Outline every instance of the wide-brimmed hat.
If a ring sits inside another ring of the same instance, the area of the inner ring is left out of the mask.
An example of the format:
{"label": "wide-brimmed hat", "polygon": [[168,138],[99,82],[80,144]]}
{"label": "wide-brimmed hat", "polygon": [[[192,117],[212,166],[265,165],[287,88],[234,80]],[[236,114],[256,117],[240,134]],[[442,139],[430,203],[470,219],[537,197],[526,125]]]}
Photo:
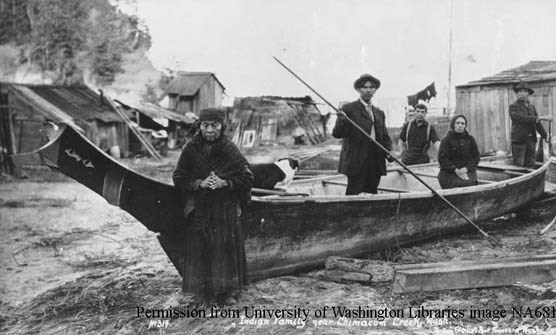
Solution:
{"label": "wide-brimmed hat", "polygon": [[520,90],[526,90],[531,96],[534,92],[534,90],[529,87],[526,82],[521,82],[516,85],[515,85],[513,89],[516,93]]}
{"label": "wide-brimmed hat", "polygon": [[381,84],[380,80],[369,74],[362,74],[359,78],[354,81],[353,87],[356,89],[363,87],[366,82],[369,81],[371,82],[373,86],[377,89],[379,88]]}

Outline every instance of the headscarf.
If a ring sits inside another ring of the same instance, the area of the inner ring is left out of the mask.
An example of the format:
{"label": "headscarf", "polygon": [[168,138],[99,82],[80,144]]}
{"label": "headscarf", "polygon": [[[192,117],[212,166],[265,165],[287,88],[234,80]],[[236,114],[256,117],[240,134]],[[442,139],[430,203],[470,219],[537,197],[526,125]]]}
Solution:
{"label": "headscarf", "polygon": [[224,108],[210,107],[212,108],[206,108],[200,111],[199,116],[199,120],[200,122],[207,121],[217,121],[221,123],[222,124],[224,124],[225,116],[225,112]]}
{"label": "headscarf", "polygon": [[465,120],[466,126],[464,130],[464,133],[468,132],[467,131],[468,120],[467,119],[463,114],[460,114],[453,116],[451,120],[450,121],[450,128],[452,131],[452,132],[456,133],[455,130],[455,123],[457,119],[461,117],[462,118]]}
{"label": "headscarf", "polygon": [[219,122],[222,126],[221,131],[220,138],[225,134],[227,127],[226,123],[224,122],[226,113],[225,108],[217,107],[211,107],[203,109],[199,112],[199,118],[195,122],[193,128],[194,134],[201,136],[200,130],[200,126],[201,122],[206,121],[215,121]]}

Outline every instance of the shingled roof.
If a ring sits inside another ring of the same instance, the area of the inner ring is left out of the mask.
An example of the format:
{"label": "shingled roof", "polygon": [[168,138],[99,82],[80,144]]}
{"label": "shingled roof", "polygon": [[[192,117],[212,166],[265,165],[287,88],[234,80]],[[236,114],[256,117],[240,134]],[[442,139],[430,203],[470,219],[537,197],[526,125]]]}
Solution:
{"label": "shingled roof", "polygon": [[206,80],[212,77],[225,89],[225,88],[222,84],[213,73],[209,72],[178,72],[178,75],[170,82],[168,86],[163,93],[161,97],[162,98],[167,95],[174,94],[180,96],[192,96],[196,95],[201,86],[203,85]]}
{"label": "shingled roof", "polygon": [[521,81],[526,82],[536,82],[548,80],[556,80],[556,61],[530,61],[529,63],[507,70],[501,72],[492,76],[486,77],[479,80],[469,82],[469,83],[456,86],[459,88],[474,86],[485,85],[508,84],[513,84]]}

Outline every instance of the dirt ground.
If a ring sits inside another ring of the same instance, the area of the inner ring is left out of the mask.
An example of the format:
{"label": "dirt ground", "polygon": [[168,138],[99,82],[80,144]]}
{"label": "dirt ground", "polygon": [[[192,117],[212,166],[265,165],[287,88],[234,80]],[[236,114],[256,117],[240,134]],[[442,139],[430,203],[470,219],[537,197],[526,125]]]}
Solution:
{"label": "dirt ground", "polygon": [[[369,285],[330,282],[322,279],[319,271],[270,279],[253,283],[245,288],[237,304],[217,311],[205,311],[206,317],[194,314],[203,312],[187,308],[180,292],[180,277],[163,252],[154,235],[127,213],[109,204],[101,197],[78,183],[62,179],[55,182],[42,182],[13,180],[0,183],[0,332],[8,334],[326,334],[466,334],[474,333],[521,334],[552,334],[556,325],[556,315],[534,315],[537,307],[556,308],[556,293],[552,292],[553,282],[538,286],[536,290],[517,287],[463,290],[396,295],[392,294],[389,283]],[[556,252],[556,227],[543,235],[537,234],[556,214],[556,202],[534,206],[529,216],[518,218],[511,215],[487,222],[486,231],[501,239],[507,249],[495,248],[474,231],[410,247],[395,247],[367,258],[399,263],[418,263],[453,260],[476,260],[510,256],[543,255]],[[522,317],[506,316],[498,320],[491,315],[473,318],[466,314],[461,318],[408,318],[408,309],[421,307],[431,309],[455,308],[467,311],[472,308],[493,311],[515,307],[532,308],[532,314]],[[340,318],[328,312],[325,318],[318,318],[317,314],[326,307],[336,307],[404,310],[404,317],[387,317],[381,324],[375,319]],[[308,311],[308,319],[265,317],[250,319],[250,324],[240,317],[251,308],[272,310],[301,308]],[[173,310],[181,310],[181,317],[152,319],[138,315],[138,310]],[[156,165],[157,173],[169,175],[170,165],[163,162]]]}

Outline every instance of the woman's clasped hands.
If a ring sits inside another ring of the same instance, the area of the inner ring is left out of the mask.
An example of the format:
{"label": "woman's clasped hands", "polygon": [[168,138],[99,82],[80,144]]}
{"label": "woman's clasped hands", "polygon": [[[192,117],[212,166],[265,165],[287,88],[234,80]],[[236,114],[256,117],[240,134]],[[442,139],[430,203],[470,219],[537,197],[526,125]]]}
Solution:
{"label": "woman's clasped hands", "polygon": [[214,172],[212,170],[208,177],[201,181],[200,186],[200,188],[206,189],[208,188],[213,190],[223,188],[227,186],[228,186],[228,182],[225,180],[217,176]]}

